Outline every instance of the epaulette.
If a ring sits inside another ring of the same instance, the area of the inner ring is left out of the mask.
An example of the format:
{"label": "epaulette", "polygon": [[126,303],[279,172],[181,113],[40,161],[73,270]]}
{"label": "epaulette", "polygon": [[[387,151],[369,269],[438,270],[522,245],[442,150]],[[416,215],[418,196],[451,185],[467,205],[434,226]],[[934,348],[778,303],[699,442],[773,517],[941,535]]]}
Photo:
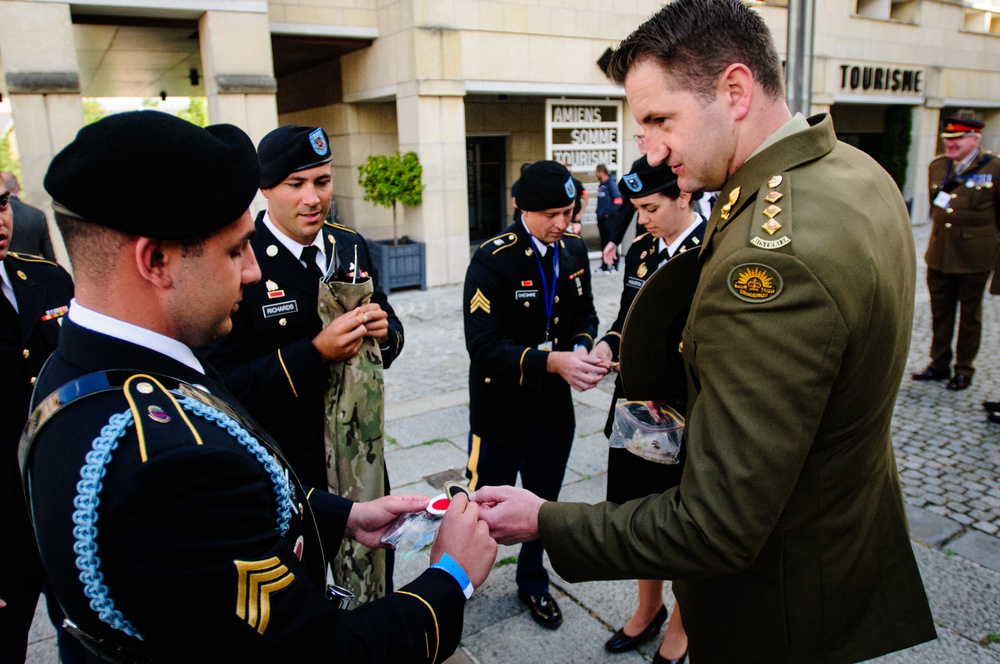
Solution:
{"label": "epaulette", "polygon": [[567,231],[562,234],[565,236],[576,238],[582,237],[578,234]]}
{"label": "epaulette", "polygon": [[753,217],[750,227],[749,243],[759,249],[772,250],[783,248],[792,242],[792,220],[790,216],[782,216],[783,206],[787,208],[790,204],[791,191],[788,177],[782,174],[777,174],[770,177],[759,189],[752,213]]}
{"label": "epaulette", "polygon": [[324,225],[332,228],[350,233],[356,235],[357,231],[338,223],[334,223],[326,221]]}
{"label": "epaulette", "polygon": [[480,245],[480,249],[487,248],[491,245],[495,246],[492,252],[494,254],[503,249],[516,245],[517,239],[517,235],[512,232],[505,232],[487,240]]}
{"label": "epaulette", "polygon": [[649,234],[649,232],[647,231],[637,236],[633,239],[633,242],[637,242]]}
{"label": "epaulette", "polygon": [[9,256],[22,261],[32,263],[41,263],[55,266],[59,265],[40,256],[15,252],[9,252]]}
{"label": "epaulette", "polygon": [[934,157],[931,161],[931,163],[943,159],[948,159],[947,155],[945,154],[939,154]]}

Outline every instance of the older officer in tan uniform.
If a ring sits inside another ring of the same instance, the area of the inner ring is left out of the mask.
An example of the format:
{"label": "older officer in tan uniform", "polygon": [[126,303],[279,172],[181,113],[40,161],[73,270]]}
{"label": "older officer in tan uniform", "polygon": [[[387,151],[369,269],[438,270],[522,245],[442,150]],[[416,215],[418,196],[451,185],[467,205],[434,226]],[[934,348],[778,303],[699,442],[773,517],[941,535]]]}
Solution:
{"label": "older officer in tan uniform", "polygon": [[[929,166],[929,192],[931,203],[932,230],[925,257],[933,323],[933,333],[930,351],[931,363],[922,371],[913,374],[913,380],[924,381],[949,379],[948,390],[961,390],[970,387],[974,371],[973,362],[980,347],[982,298],[990,273],[995,267],[1000,219],[1000,188],[993,186],[1000,177],[1000,163],[990,153],[980,150],[981,132],[984,124],[973,119],[953,117],[947,120],[941,135],[946,153],[937,157]],[[957,307],[959,307],[958,335],[954,355],[954,376],[950,370],[953,357],[951,346]]]}
{"label": "older officer in tan uniform", "polygon": [[[893,408],[906,361],[912,321],[915,263],[909,219],[899,191],[889,176],[868,156],[836,140],[830,116],[792,117],[786,105],[781,64],[766,25],[756,12],[737,0],[675,0],[624,41],[612,59],[611,73],[625,88],[633,114],[644,127],[650,163],[669,163],[684,191],[721,189],[699,256],[701,272],[681,336],[688,397],[685,443],[688,456],[679,488],[617,506],[545,502],[519,488],[490,486],[475,493],[493,533],[504,543],[540,537],[556,571],[566,579],[669,578],[683,610],[691,660],[701,664],[744,662],[857,662],[935,638],[935,630],[910,543],[890,435]],[[653,275],[636,299],[623,331],[622,376],[626,394],[632,398],[627,363],[633,317],[660,322],[665,333],[673,328],[663,304],[672,284],[656,287],[688,262],[674,259]],[[637,362],[642,372],[664,371],[665,353]],[[637,343],[661,338],[651,333]]]}

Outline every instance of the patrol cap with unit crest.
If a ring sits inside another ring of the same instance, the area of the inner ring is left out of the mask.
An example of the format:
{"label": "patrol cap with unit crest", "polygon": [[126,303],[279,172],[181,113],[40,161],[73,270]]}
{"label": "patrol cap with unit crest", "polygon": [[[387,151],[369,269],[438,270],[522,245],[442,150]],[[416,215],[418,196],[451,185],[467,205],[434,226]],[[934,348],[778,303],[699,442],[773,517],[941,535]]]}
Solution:
{"label": "patrol cap with unit crest", "polygon": [[955,117],[950,117],[946,119],[944,128],[940,134],[940,137],[945,139],[962,137],[970,133],[980,134],[986,123],[969,118]]}
{"label": "patrol cap with unit crest", "polygon": [[257,150],[261,167],[260,189],[269,189],[279,184],[292,173],[316,167],[330,162],[332,158],[327,135],[321,127],[312,127],[288,125],[276,129],[267,134],[260,142]]}
{"label": "patrol cap with unit crest", "polygon": [[630,198],[641,198],[656,193],[662,193],[676,199],[680,192],[677,182],[677,177],[665,160],[658,166],[651,166],[644,154],[633,166],[631,172],[622,177],[618,184],[619,190]]}
{"label": "patrol cap with unit crest", "polygon": [[[52,196],[54,210],[63,214],[133,235],[158,239],[182,239],[207,234],[233,223],[247,211],[255,195],[260,171],[252,140],[238,127],[226,123],[203,128],[169,114],[148,110],[113,114],[81,129],[74,140],[54,157],[44,179],[44,188]],[[183,186],[178,181],[178,174],[183,174]]]}
{"label": "patrol cap with unit crest", "polygon": [[524,211],[539,211],[565,207],[574,204],[576,196],[576,187],[571,174],[567,168],[557,161],[544,160],[533,163],[523,171],[517,185],[516,201],[518,208]]}

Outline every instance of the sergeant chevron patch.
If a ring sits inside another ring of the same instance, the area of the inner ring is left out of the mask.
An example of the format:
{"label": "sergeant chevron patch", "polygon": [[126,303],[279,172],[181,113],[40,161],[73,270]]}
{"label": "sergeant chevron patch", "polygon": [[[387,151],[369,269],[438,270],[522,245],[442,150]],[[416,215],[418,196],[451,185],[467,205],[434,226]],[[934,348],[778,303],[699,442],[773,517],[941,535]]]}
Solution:
{"label": "sergeant chevron patch", "polygon": [[256,561],[233,560],[237,570],[237,601],[236,612],[238,617],[263,636],[268,625],[270,616],[270,595],[285,588],[295,581],[295,577],[277,556],[273,556],[267,559]]}
{"label": "sergeant chevron patch", "polygon": [[470,301],[470,314],[474,313],[478,310],[482,310],[486,314],[490,314],[490,302],[481,291],[481,290],[477,288],[476,292]]}

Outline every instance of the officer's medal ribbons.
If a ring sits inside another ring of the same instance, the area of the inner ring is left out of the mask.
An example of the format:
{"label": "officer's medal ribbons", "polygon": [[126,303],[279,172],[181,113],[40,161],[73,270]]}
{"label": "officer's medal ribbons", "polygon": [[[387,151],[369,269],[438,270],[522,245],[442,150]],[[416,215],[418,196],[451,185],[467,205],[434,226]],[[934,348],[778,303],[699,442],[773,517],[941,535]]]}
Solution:
{"label": "officer's medal ribbons", "polygon": [[284,290],[280,289],[278,285],[274,281],[269,279],[265,284],[267,291],[267,295],[268,299],[273,299],[280,298],[285,296]]}

